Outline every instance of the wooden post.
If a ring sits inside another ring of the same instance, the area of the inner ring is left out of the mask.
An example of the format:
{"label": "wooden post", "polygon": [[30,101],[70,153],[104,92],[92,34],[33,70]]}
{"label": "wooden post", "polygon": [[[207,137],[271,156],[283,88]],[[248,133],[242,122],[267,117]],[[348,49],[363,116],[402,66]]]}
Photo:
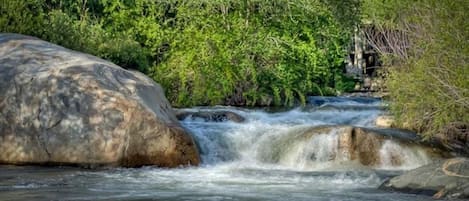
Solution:
{"label": "wooden post", "polygon": [[355,67],[361,69],[362,73],[362,75],[366,74],[366,66],[364,58],[363,60],[364,48],[363,35],[360,30],[358,26],[355,30],[354,37],[355,44],[354,51],[355,52],[354,65]]}

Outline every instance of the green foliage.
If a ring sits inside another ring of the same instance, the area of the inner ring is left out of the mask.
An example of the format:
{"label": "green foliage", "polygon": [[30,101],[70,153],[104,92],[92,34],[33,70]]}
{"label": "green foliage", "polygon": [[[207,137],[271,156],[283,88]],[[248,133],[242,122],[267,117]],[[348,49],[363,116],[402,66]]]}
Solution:
{"label": "green foliage", "polygon": [[[158,63],[153,69],[153,77],[169,90],[169,98],[178,106],[200,104],[261,105],[271,104],[278,105],[293,105],[297,100],[304,102],[305,96],[314,92],[319,88],[334,87],[336,80],[340,82],[342,77],[335,76],[342,73],[343,61],[348,32],[338,22],[328,7],[318,1],[307,1],[278,0],[269,2],[263,1],[195,1],[166,4],[168,9],[158,11],[163,13],[155,13],[150,16],[163,16],[173,12],[172,17],[155,20],[159,23],[150,27],[158,27],[163,30],[158,33],[153,32],[143,37],[152,40],[153,45],[168,44],[171,50],[162,55],[164,62]],[[162,40],[165,33],[173,35]],[[158,46],[153,50],[159,50]]]}
{"label": "green foliage", "polygon": [[362,5],[361,11],[362,21],[365,23],[371,23],[384,26],[390,28],[402,28],[397,25],[404,20],[409,13],[408,7],[416,2],[411,1],[399,0],[363,0]]}
{"label": "green foliage", "polygon": [[321,0],[321,2],[328,6],[328,7],[337,20],[338,23],[341,24],[344,29],[348,29],[349,33],[350,33],[360,24],[356,22],[358,22],[361,20],[361,16],[362,10],[361,8],[362,0]]}
{"label": "green foliage", "polygon": [[397,8],[377,11],[386,17],[398,15],[401,19],[387,22],[407,33],[411,45],[407,51],[406,57],[400,58],[400,62],[393,67],[389,68],[389,74],[387,85],[390,92],[391,109],[402,126],[406,124],[410,128],[423,133],[425,137],[429,137],[451,123],[458,122],[469,123],[469,67],[467,63],[469,54],[469,32],[467,24],[469,5],[465,0],[448,1],[426,0],[415,2],[395,0],[399,13],[390,13]]}
{"label": "green foliage", "polygon": [[[163,85],[171,102],[177,106],[226,104],[233,105],[292,105],[298,102],[304,103],[307,95],[315,94],[330,95],[349,88],[351,81],[343,76],[345,48],[348,43],[351,32],[358,19],[359,0],[338,1],[334,0],[275,0],[271,1],[249,0],[242,1],[232,0],[209,1],[205,0],[184,1],[176,0],[114,0],[86,1],[57,0],[37,1],[20,1],[0,0],[5,7],[0,8],[2,12],[7,14],[0,17],[0,30],[34,35],[49,41],[77,50],[100,56],[126,68],[135,68],[146,73]],[[21,9],[25,12],[16,13],[15,9]]]}
{"label": "green foliage", "polygon": [[125,68],[133,68],[144,72],[150,65],[148,57],[150,52],[143,48],[139,43],[134,40],[132,35],[116,32],[110,32],[104,29],[98,20],[93,20],[88,11],[91,5],[96,9],[96,3],[88,5],[84,5],[82,1],[53,0],[49,1],[30,0],[26,1],[14,0],[0,0],[0,31],[4,32],[21,33],[36,36],[40,38],[78,51],[82,51],[88,53],[110,60],[119,65]]}
{"label": "green foliage", "polygon": [[37,30],[42,26],[42,22],[44,17],[44,13],[42,12],[41,1],[39,0],[30,0],[26,1],[18,0],[0,0],[0,31],[3,32],[18,33],[22,33],[32,35],[36,35],[41,33]]}

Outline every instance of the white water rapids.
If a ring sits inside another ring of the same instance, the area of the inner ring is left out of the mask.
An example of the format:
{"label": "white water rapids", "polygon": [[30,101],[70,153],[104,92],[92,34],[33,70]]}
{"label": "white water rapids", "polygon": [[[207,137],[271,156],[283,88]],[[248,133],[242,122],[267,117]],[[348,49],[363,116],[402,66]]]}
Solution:
{"label": "white water rapids", "polygon": [[[0,200],[280,200],[348,200],[352,201],[375,200],[429,200],[424,196],[385,192],[376,188],[387,178],[400,173],[404,170],[415,168],[428,163],[432,160],[424,151],[417,148],[405,147],[393,141],[387,140],[379,150],[380,163],[372,167],[365,167],[338,150],[338,133],[341,129],[333,129],[328,133],[322,133],[298,140],[298,134],[311,127],[326,125],[348,125],[364,127],[374,127],[374,119],[383,112],[381,100],[366,98],[329,98],[311,97],[309,106],[281,112],[269,112],[263,109],[246,109],[226,107],[198,108],[185,109],[191,111],[232,111],[247,119],[243,123],[227,122],[208,122],[203,119],[188,117],[181,122],[193,135],[200,149],[203,164],[199,167],[171,169],[163,169],[152,167],[129,169],[86,170],[71,168],[52,168],[0,166]],[[393,165],[392,161],[397,155],[403,162],[399,165]]]}

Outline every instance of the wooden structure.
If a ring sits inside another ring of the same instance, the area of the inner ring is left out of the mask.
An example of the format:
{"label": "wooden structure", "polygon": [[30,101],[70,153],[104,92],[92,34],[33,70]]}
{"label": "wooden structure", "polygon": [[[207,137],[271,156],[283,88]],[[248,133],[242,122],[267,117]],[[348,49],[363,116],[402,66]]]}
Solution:
{"label": "wooden structure", "polygon": [[374,77],[375,75],[376,69],[381,67],[381,63],[380,61],[378,52],[369,41],[368,41],[362,28],[357,28],[356,30],[349,49],[349,53],[346,59],[346,73],[351,76],[357,79],[362,80],[366,77]]}

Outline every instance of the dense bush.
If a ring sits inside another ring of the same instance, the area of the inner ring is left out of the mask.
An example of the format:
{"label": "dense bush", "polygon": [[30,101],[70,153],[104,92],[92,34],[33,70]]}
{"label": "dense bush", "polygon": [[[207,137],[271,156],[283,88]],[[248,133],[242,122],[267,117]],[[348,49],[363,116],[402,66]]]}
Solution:
{"label": "dense bush", "polygon": [[[138,29],[144,42],[151,41],[148,45],[161,60],[152,70],[152,76],[166,87],[170,99],[178,106],[200,104],[263,105],[269,104],[282,105],[292,105],[297,99],[303,103],[307,94],[332,94],[337,83],[342,83],[344,48],[348,41],[348,32],[342,27],[326,5],[317,1],[282,0],[270,1],[228,1],[202,1],[174,2],[163,1],[166,9],[152,10],[156,13],[147,13],[152,19],[144,19],[146,23],[138,23],[144,27]],[[152,20],[159,24],[150,25]],[[144,30],[158,30],[149,32]]]}
{"label": "dense bush", "polygon": [[36,36],[40,38],[78,51],[82,51],[88,53],[110,60],[119,65],[126,68],[133,68],[143,71],[149,67],[148,51],[132,38],[134,36],[116,32],[112,33],[104,29],[102,25],[88,13],[82,10],[83,5],[75,1],[48,1],[30,0],[26,1],[16,0],[0,0],[0,31],[4,32],[19,33]]}
{"label": "dense bush", "polygon": [[[277,0],[271,1],[249,0],[244,1],[232,0],[211,1],[203,0],[186,1],[176,0],[112,0],[90,1],[53,0],[41,1],[22,1],[0,0],[2,3],[0,21],[1,31],[16,32],[34,35],[46,40],[77,50],[82,51],[108,59],[126,68],[134,68],[146,73],[164,86],[171,102],[177,106],[227,104],[232,105],[292,105],[298,102],[305,103],[305,96],[311,94],[330,95],[350,88],[352,81],[346,78],[343,73],[345,50],[357,16],[358,0],[339,1],[335,0]],[[23,12],[17,13],[18,8]]]}
{"label": "dense bush", "polygon": [[21,33],[31,35],[39,35],[42,26],[44,15],[41,5],[41,0],[20,1],[22,0],[0,0],[0,31],[2,32]]}
{"label": "dense bush", "polygon": [[402,49],[405,54],[394,55],[392,59],[387,60],[389,75],[387,82],[387,86],[390,92],[391,109],[401,125],[423,133],[426,137],[430,137],[446,126],[455,123],[462,123],[469,124],[469,66],[467,62],[469,55],[469,32],[467,24],[469,3],[463,0],[446,1],[434,0],[413,1],[395,0],[389,1],[385,4],[379,0],[366,0],[369,10],[365,12],[368,19],[372,19],[375,24],[380,25],[382,29],[397,29],[407,34],[405,40],[409,40],[410,47],[399,47],[395,49]]}

